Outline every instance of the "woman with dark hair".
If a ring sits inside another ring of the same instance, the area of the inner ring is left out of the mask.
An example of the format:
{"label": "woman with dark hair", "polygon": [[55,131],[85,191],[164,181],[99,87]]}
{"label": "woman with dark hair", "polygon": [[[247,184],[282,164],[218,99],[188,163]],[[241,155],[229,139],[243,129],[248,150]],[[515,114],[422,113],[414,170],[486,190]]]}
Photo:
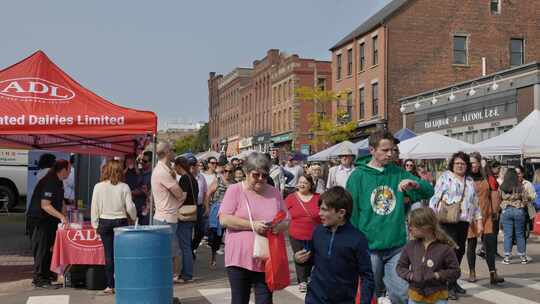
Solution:
{"label": "woman with dark hair", "polygon": [[[291,219],[289,226],[289,232],[291,247],[295,254],[302,250],[311,251],[312,243],[312,237],[315,227],[321,223],[319,215],[319,194],[315,193],[315,185],[310,175],[305,174],[299,177],[297,185],[298,191],[291,193],[285,200],[285,204],[289,212]],[[307,286],[309,278],[311,274],[312,262],[301,263],[295,263],[299,292],[307,292]]]}
{"label": "woman with dark hair", "polygon": [[[476,225],[478,234],[483,234],[483,229],[482,216],[479,207],[473,179],[469,176],[471,167],[469,155],[463,152],[456,152],[449,161],[448,169],[438,178],[435,188],[435,194],[431,199],[429,205],[437,214],[442,227],[458,246],[456,249],[456,255],[460,264],[465,253],[465,248],[469,225],[472,224]],[[457,294],[463,294],[467,292],[455,281],[449,283],[449,299],[454,300],[458,299]]]}
{"label": "woman with dark hair", "polygon": [[417,171],[417,167],[413,159],[406,159],[403,163],[404,169],[408,172],[412,174],[417,177],[420,177],[419,173]]}
{"label": "woman with dark hair", "polygon": [[495,258],[497,247],[497,235],[495,232],[498,225],[498,216],[500,209],[500,199],[497,190],[492,188],[488,181],[488,177],[485,172],[481,167],[481,155],[475,152],[471,154],[471,176],[474,181],[474,185],[482,215],[483,231],[483,235],[478,232],[475,225],[469,225],[467,244],[467,257],[469,268],[469,282],[477,282],[475,269],[476,257],[476,250],[478,238],[482,237],[485,250],[485,257],[490,273],[490,284],[495,285],[504,282],[504,279],[498,277],[495,265]]}
{"label": "woman with dark hair", "polygon": [[528,193],[525,191],[523,186],[515,169],[511,168],[506,171],[502,185],[501,183],[499,190],[502,200],[501,204],[502,212],[501,218],[504,234],[504,255],[503,264],[510,264],[513,244],[512,237],[514,230],[517,244],[517,254],[520,256],[521,264],[527,264],[529,261],[526,255],[525,222],[527,218],[526,203],[531,200]]}
{"label": "woman with dark hair", "polygon": [[[192,245],[192,239],[194,227],[197,219],[195,208],[195,214],[184,214],[187,216],[179,216],[179,219],[176,233],[178,238],[182,259],[182,270],[176,281],[186,283],[193,281],[193,265],[194,255]],[[199,192],[197,179],[191,173],[191,167],[196,165],[196,161],[192,162],[186,157],[180,156],[175,159],[175,167],[176,173],[180,176],[179,183],[180,187],[186,194],[186,198],[182,206],[179,211],[179,215],[183,213],[182,209],[189,210],[194,210],[193,206],[197,206],[198,191]]]}

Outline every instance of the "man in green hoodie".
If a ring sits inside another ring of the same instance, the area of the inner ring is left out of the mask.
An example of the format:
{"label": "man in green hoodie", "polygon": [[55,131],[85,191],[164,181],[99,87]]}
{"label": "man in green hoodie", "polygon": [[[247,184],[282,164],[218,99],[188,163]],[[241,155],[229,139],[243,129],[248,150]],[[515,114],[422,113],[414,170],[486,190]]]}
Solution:
{"label": "man in green hoodie", "polygon": [[432,198],[434,188],[428,183],[414,176],[395,164],[395,139],[391,133],[381,130],[372,134],[369,139],[369,150],[371,155],[356,160],[357,167],[350,177],[347,183],[347,189],[351,194],[354,200],[351,223],[365,234],[368,240],[375,282],[375,289],[377,297],[384,296],[385,286],[392,303],[407,303],[407,297],[408,284],[397,275],[396,266],[401,254],[401,249],[407,242],[406,219],[404,201],[405,195],[413,201]]}

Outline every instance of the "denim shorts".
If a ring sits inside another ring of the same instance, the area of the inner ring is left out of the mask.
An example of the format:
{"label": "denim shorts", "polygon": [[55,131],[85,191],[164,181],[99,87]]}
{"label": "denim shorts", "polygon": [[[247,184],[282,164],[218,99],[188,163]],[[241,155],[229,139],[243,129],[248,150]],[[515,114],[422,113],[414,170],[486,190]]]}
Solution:
{"label": "denim shorts", "polygon": [[172,230],[171,243],[172,256],[179,256],[179,247],[177,235],[177,229],[178,223],[170,223],[165,221],[161,221],[154,218],[153,221],[153,225],[168,225],[170,226]]}

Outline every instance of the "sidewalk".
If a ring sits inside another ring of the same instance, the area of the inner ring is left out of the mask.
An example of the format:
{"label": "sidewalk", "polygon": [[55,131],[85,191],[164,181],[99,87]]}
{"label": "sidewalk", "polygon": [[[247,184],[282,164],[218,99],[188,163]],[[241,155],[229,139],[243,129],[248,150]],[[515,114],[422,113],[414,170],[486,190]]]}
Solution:
{"label": "sidewalk", "polygon": [[3,283],[31,279],[32,275],[33,263],[30,240],[24,235],[25,229],[25,213],[10,213],[9,215],[5,214],[0,214],[0,291],[7,288],[3,285],[10,286],[14,284],[5,284]]}

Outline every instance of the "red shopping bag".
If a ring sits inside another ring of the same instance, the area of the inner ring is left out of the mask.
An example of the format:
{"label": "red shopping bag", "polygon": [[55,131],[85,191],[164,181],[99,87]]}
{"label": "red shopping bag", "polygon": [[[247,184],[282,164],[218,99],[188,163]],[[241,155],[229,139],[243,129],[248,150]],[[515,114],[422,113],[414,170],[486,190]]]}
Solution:
{"label": "red shopping bag", "polygon": [[540,213],[536,213],[534,220],[533,226],[533,230],[532,232],[537,235],[540,235]]}
{"label": "red shopping bag", "polygon": [[[284,234],[274,234],[270,231],[267,235],[269,245],[269,257],[266,261],[265,266],[265,277],[267,285],[270,291],[274,291],[283,289],[290,285],[290,273]],[[285,212],[280,211],[276,216],[272,223],[274,225],[282,221],[286,216]]]}
{"label": "red shopping bag", "polygon": [[[356,301],[355,299],[355,304],[363,304],[365,303],[361,303],[361,280],[359,280],[358,288],[357,292]],[[371,303],[368,304],[377,304],[377,300],[375,296],[372,299]]]}

